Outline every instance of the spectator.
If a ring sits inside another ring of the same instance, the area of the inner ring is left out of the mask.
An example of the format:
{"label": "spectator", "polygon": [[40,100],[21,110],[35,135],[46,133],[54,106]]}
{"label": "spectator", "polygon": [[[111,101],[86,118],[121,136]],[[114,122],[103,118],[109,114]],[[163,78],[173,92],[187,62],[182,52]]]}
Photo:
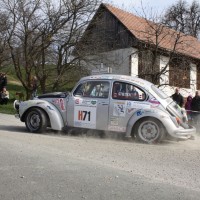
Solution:
{"label": "spectator", "polygon": [[191,110],[195,112],[192,112],[193,119],[195,124],[197,124],[198,120],[198,118],[200,110],[200,96],[199,91],[196,91],[195,96],[192,100],[191,105]]}
{"label": "spectator", "polygon": [[176,92],[172,95],[172,99],[181,107],[183,107],[184,100],[182,95],[180,94],[179,89],[180,88],[176,88],[175,91]]}
{"label": "spectator", "polygon": [[38,80],[36,76],[34,76],[31,81],[32,93],[32,99],[37,96],[37,91],[38,83],[37,85]]}
{"label": "spectator", "polygon": [[191,106],[192,98],[192,97],[190,94],[187,98],[187,100],[185,104],[185,108],[187,113],[188,119],[190,122],[192,118]]}
{"label": "spectator", "polygon": [[0,94],[0,104],[2,105],[3,104],[7,104],[9,99],[9,93],[6,89],[5,87],[4,87]]}
{"label": "spectator", "polygon": [[3,88],[2,87],[2,73],[0,73],[0,92],[1,92]]}
{"label": "spectator", "polygon": [[7,86],[7,78],[5,73],[2,73],[1,80],[1,90],[2,92],[4,87],[5,89]]}

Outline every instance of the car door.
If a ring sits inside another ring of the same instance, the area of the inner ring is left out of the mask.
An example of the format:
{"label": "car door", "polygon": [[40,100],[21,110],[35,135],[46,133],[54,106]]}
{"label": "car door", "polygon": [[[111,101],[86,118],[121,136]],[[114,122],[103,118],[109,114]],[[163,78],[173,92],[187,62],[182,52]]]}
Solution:
{"label": "car door", "polygon": [[[129,120],[133,115],[135,111],[145,106],[143,103],[146,97],[145,93],[142,89],[135,85],[121,81],[115,81],[113,82],[112,93],[112,97],[110,101],[109,114],[109,119],[108,130],[122,132],[126,132],[127,124]],[[140,114],[138,111],[138,115]]]}
{"label": "car door", "polygon": [[83,82],[78,85],[72,94],[69,98],[67,108],[67,122],[68,126],[84,128],[103,130],[107,130],[108,126],[109,105],[110,83],[109,81],[95,80],[89,80]]}

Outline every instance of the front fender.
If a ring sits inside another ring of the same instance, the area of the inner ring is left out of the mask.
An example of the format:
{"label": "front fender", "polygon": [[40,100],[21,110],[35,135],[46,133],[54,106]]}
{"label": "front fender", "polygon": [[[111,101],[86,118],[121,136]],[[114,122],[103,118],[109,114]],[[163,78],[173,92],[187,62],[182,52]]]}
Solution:
{"label": "front fender", "polygon": [[150,117],[154,118],[158,120],[163,124],[162,119],[163,118],[169,118],[169,115],[165,112],[159,109],[153,108],[155,109],[139,109],[135,111],[129,120],[127,124],[126,135],[126,137],[131,137],[132,131],[133,126],[141,119],[143,118]]}
{"label": "front fender", "polygon": [[51,127],[54,130],[62,130],[62,129],[64,126],[64,122],[62,117],[59,111],[54,105],[47,101],[41,100],[35,99],[37,100],[32,100],[21,102],[19,105],[19,113],[21,121],[24,122],[25,120],[26,115],[32,107],[33,108],[39,108],[43,110],[47,115],[48,116],[50,121]]}

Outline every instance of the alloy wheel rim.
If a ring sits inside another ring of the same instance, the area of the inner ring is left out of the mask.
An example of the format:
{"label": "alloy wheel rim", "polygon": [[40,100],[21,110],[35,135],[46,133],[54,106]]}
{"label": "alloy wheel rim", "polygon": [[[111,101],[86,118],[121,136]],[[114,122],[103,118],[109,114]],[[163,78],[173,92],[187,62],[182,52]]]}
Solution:
{"label": "alloy wheel rim", "polygon": [[158,126],[155,122],[151,121],[146,121],[142,123],[141,123],[138,130],[139,134],[142,139],[143,140],[147,142],[151,142],[156,140],[159,136],[159,130],[160,130]]}

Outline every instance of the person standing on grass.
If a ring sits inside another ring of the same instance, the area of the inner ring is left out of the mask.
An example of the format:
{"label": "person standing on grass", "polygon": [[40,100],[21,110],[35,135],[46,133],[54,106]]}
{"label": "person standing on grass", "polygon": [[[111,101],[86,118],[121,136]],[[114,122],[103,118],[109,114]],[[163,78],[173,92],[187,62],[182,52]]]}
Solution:
{"label": "person standing on grass", "polygon": [[35,96],[36,97],[37,96],[37,92],[38,82],[37,84],[38,80],[36,76],[35,75],[32,79],[31,83],[32,91],[32,98],[33,100]]}
{"label": "person standing on grass", "polygon": [[1,92],[3,88],[2,85],[2,80],[3,76],[1,72],[0,74],[0,92]]}
{"label": "person standing on grass", "polygon": [[5,73],[2,73],[0,83],[1,81],[1,86],[0,91],[2,91],[4,90],[2,89],[7,87],[7,78]]}
{"label": "person standing on grass", "polygon": [[3,104],[7,104],[9,99],[9,93],[6,89],[5,87],[4,87],[0,94],[0,104],[2,105]]}

